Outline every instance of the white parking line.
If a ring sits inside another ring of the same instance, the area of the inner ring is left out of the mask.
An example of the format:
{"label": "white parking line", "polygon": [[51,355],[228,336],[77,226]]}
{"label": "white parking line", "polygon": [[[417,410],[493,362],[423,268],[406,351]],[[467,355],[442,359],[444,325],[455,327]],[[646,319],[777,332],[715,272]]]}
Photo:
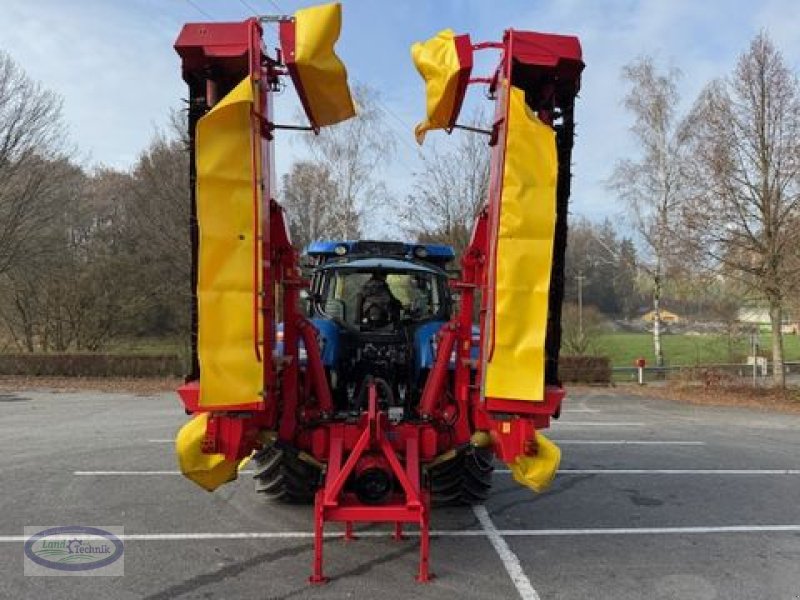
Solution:
{"label": "white parking line", "polygon": [[[563,469],[558,471],[558,475],[580,475],[584,474],[601,475],[800,475],[800,469]],[[497,469],[493,472],[502,474],[511,473],[508,469]]]}
{"label": "white parking line", "polygon": [[664,445],[687,446],[704,446],[707,442],[699,441],[687,441],[665,440],[569,440],[553,439],[552,441],[558,444],[575,445]]}
{"label": "white parking line", "polygon": [[[181,475],[182,473],[177,470],[100,470],[96,471],[74,471],[72,475],[79,476],[164,476]],[[254,470],[245,469],[238,472],[240,474],[253,474]]]}
{"label": "white parking line", "polygon": [[[800,469],[562,469],[557,473],[561,475],[800,475]],[[78,477],[124,477],[128,476],[137,477],[143,477],[163,475],[181,475],[181,471],[167,470],[152,470],[148,471],[73,471],[72,474]],[[251,475],[256,472],[252,469],[243,469],[238,474],[243,475]],[[495,469],[494,473],[510,473],[510,469]]]}
{"label": "white parking line", "polygon": [[[659,440],[562,440],[554,439],[553,441],[560,444],[585,445],[660,445],[693,446],[699,446],[706,445],[706,442],[700,441]],[[173,444],[175,439],[148,439],[147,442],[157,444]],[[634,423],[633,425],[641,425],[641,423]]]}
{"label": "white parking line", "polygon": [[661,527],[615,528],[562,529],[518,530],[499,530],[500,534],[504,536],[535,537],[556,536],[612,535],[633,535],[688,534],[756,533],[769,532],[800,532],[800,524],[790,524],[788,525],[753,525],[719,526]]}
{"label": "white parking line", "polygon": [[574,408],[570,409],[563,409],[560,414],[585,413],[598,413],[602,411],[598,410],[599,409],[582,408]]}
{"label": "white parking line", "polygon": [[489,540],[499,557],[516,588],[522,600],[539,600],[539,596],[522,568],[518,558],[505,541],[495,526],[485,507],[481,505],[474,505],[473,511]]}
{"label": "white parking line", "polygon": [[[581,475],[585,474],[600,475],[788,475],[793,476],[800,475],[800,469],[562,469],[557,472],[561,475]],[[181,471],[175,470],[108,470],[82,471],[73,471],[73,476],[168,476],[181,475]],[[244,469],[238,472],[242,475],[255,474],[254,470]],[[495,469],[494,473],[505,474],[511,473],[509,469]]]}
{"label": "white parking line", "polygon": [[[208,533],[163,533],[141,534],[122,534],[116,537],[123,541],[192,541],[215,540],[242,540],[265,539],[310,539],[314,538],[314,533],[309,531],[290,531],[286,532],[230,532]],[[431,530],[429,535],[443,537],[483,537],[487,534],[482,530]],[[390,531],[366,531],[356,530],[358,537],[370,538],[389,537],[394,533]],[[0,536],[0,543],[25,542],[28,536],[21,535]],[[329,531],[324,534],[324,538],[341,538],[344,533]],[[403,534],[409,536],[419,536],[418,532],[412,531],[404,531]],[[48,536],[48,539],[60,539],[59,536]]]}
{"label": "white parking line", "polygon": [[[784,525],[749,525],[715,526],[608,528],[522,529],[494,529],[499,536],[510,537],[542,537],[607,535],[611,536],[630,535],[707,534],[762,533],[789,533],[800,532],[800,524],[786,524]],[[123,541],[187,541],[210,540],[273,539],[313,539],[313,531],[290,531],[288,532],[237,532],[124,534],[117,537]],[[431,530],[430,535],[436,537],[482,537],[487,536],[486,530]],[[359,537],[377,538],[390,536],[392,531],[356,531]],[[29,538],[24,535],[0,535],[0,543],[22,543]],[[342,536],[342,532],[327,532],[325,538],[337,538]],[[418,532],[408,531],[405,535],[418,536]]]}
{"label": "white parking line", "polygon": [[554,428],[556,426],[560,427],[564,426],[587,427],[625,427],[623,426],[640,427],[647,425],[642,422],[632,422],[624,421],[620,422],[602,421],[562,421],[558,420],[553,423]]}

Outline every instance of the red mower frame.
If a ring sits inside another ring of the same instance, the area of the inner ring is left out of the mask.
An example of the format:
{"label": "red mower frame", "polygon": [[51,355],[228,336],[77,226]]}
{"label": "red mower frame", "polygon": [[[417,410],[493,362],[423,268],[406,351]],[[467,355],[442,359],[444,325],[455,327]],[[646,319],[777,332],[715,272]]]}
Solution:
{"label": "red mower frame", "polygon": [[[536,455],[536,431],[548,427],[552,416],[557,416],[565,393],[551,368],[543,400],[534,402],[484,397],[481,390],[483,355],[479,361],[471,360],[472,348],[479,345],[483,354],[486,331],[488,273],[501,192],[494,185],[473,229],[470,243],[461,260],[461,278],[451,285],[461,295],[460,310],[439,333],[437,357],[426,381],[415,422],[393,422],[378,408],[379,380],[368,384],[368,408],[355,423],[334,420],[333,403],[313,324],[298,311],[299,291],[308,284],[300,276],[297,251],[292,247],[282,208],[270,195],[276,181],[271,159],[275,132],[283,128],[318,130],[312,119],[310,127],[282,126],[271,121],[272,94],[286,77],[295,79],[296,72],[285,65],[278,50],[272,58],[263,49],[261,22],[255,17],[241,23],[194,23],[185,25],[174,47],[182,59],[183,76],[189,86],[189,126],[192,145],[196,121],[243,78],[250,75],[259,87],[260,104],[251,117],[252,136],[261,143],[251,159],[260,166],[263,180],[253,180],[253,210],[263,234],[253,247],[258,267],[253,277],[253,325],[260,334],[254,352],[264,366],[262,401],[241,407],[200,406],[197,349],[197,250],[199,238],[194,190],[192,194],[193,300],[193,367],[186,384],[177,390],[188,412],[210,412],[203,451],[221,453],[233,461],[245,458],[262,445],[263,431],[274,432],[278,442],[294,448],[325,467],[323,484],[315,496],[313,583],[323,583],[323,533],[326,522],[345,522],[345,538],[353,539],[353,522],[393,522],[395,539],[402,538],[403,523],[417,523],[420,529],[420,561],[417,580],[429,581],[430,492],[426,489],[426,468],[452,451],[470,444],[491,446],[499,460],[511,463],[519,454]],[[574,37],[506,30],[502,41],[470,45],[468,36],[460,36],[457,45],[464,66],[457,105],[461,105],[469,84],[488,84],[490,96],[497,96],[506,80],[527,88],[542,120],[551,125],[558,119],[565,142],[559,145],[559,191],[561,231],[557,220],[557,236],[566,234],[566,200],[569,194],[569,159],[572,142],[572,104],[577,93],[582,66],[580,45]],[[372,468],[388,473],[397,486],[385,502],[366,505],[344,485],[353,474]],[[470,79],[472,52],[488,48],[500,51],[500,62],[492,77]],[[506,115],[499,110],[491,132],[493,178],[502,168],[502,143]],[[560,309],[551,310],[552,325],[548,330],[548,362],[558,364]],[[280,31],[283,45],[295,43],[292,19],[282,17]],[[277,321],[283,321],[283,356],[273,356]],[[480,337],[473,336],[473,312],[479,301]],[[551,295],[551,306],[560,306],[563,280]],[[307,108],[301,83],[295,80],[295,88]],[[300,341],[308,354],[304,364],[300,362]],[[190,172],[194,183],[194,156]],[[446,422],[447,432],[436,426]]]}

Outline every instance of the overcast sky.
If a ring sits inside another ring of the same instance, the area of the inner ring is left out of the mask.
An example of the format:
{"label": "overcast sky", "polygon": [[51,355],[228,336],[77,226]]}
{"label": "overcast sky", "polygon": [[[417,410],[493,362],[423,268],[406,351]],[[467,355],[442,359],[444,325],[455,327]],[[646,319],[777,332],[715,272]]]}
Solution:
{"label": "overcast sky", "polygon": [[[617,159],[635,152],[628,130],[630,119],[620,105],[623,90],[619,75],[622,65],[642,54],[654,54],[661,64],[675,66],[683,70],[682,93],[685,108],[709,79],[729,73],[737,58],[760,28],[766,29],[795,69],[800,61],[800,3],[795,0],[734,1],[666,0],[636,1],[550,0],[446,0],[412,1],[344,0],[344,22],[338,50],[353,80],[369,83],[381,90],[388,124],[396,134],[398,154],[386,173],[390,189],[398,198],[407,195],[418,162],[411,127],[423,116],[423,87],[409,58],[409,46],[447,27],[472,35],[473,41],[498,40],[506,27],[579,35],[583,46],[586,69],[577,109],[578,135],[574,157],[573,212],[595,219],[607,216],[617,220],[625,212],[603,185]],[[185,94],[177,56],[171,48],[182,23],[190,21],[239,20],[252,14],[247,4],[262,14],[289,13],[310,3],[286,0],[3,0],[0,21],[0,45],[31,75],[62,96],[71,137],[88,166],[99,163],[127,169]],[[281,174],[303,150],[287,137],[278,141],[277,168]],[[296,100],[288,90],[278,100],[278,120],[291,120]],[[449,142],[442,132],[430,134],[425,145]],[[468,108],[485,103],[477,89],[471,92]],[[473,74],[489,73],[490,55],[479,63]],[[275,29],[271,26],[266,44],[276,46]]]}

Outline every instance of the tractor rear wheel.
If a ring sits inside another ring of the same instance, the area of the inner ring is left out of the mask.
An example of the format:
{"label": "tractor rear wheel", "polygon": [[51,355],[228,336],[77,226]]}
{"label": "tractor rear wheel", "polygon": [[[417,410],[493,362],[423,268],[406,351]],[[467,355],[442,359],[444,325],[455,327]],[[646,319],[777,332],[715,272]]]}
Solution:
{"label": "tractor rear wheel", "polygon": [[254,479],[256,492],[268,501],[295,504],[310,504],[314,502],[315,493],[320,485],[321,477],[321,470],[315,465],[302,459],[297,451],[292,448],[281,447],[273,443],[256,453],[251,459],[255,469]]}
{"label": "tractor rear wheel", "polygon": [[473,505],[481,504],[487,500],[492,486],[492,474],[494,469],[492,460],[493,456],[491,451],[487,449],[470,445],[466,449],[459,451],[455,457],[433,467],[429,472],[432,500],[433,506]]}

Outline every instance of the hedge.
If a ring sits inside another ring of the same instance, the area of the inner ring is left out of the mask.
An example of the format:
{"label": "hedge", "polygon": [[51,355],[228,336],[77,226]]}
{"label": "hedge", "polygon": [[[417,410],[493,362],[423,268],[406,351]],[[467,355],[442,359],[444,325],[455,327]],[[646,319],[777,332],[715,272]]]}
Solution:
{"label": "hedge", "polygon": [[559,360],[559,377],[563,383],[611,384],[612,378],[611,362],[609,357],[605,356],[561,356]]}
{"label": "hedge", "polygon": [[[185,374],[185,367],[180,357],[176,355],[131,355],[109,354],[2,354],[0,358],[0,375],[86,377],[152,377],[181,376]],[[611,384],[611,371],[610,358],[601,356],[561,356],[559,364],[559,378],[565,383]]]}
{"label": "hedge", "polygon": [[1,354],[0,359],[0,375],[75,377],[156,377],[181,376],[185,369],[181,358],[176,355],[128,355],[106,354]]}

